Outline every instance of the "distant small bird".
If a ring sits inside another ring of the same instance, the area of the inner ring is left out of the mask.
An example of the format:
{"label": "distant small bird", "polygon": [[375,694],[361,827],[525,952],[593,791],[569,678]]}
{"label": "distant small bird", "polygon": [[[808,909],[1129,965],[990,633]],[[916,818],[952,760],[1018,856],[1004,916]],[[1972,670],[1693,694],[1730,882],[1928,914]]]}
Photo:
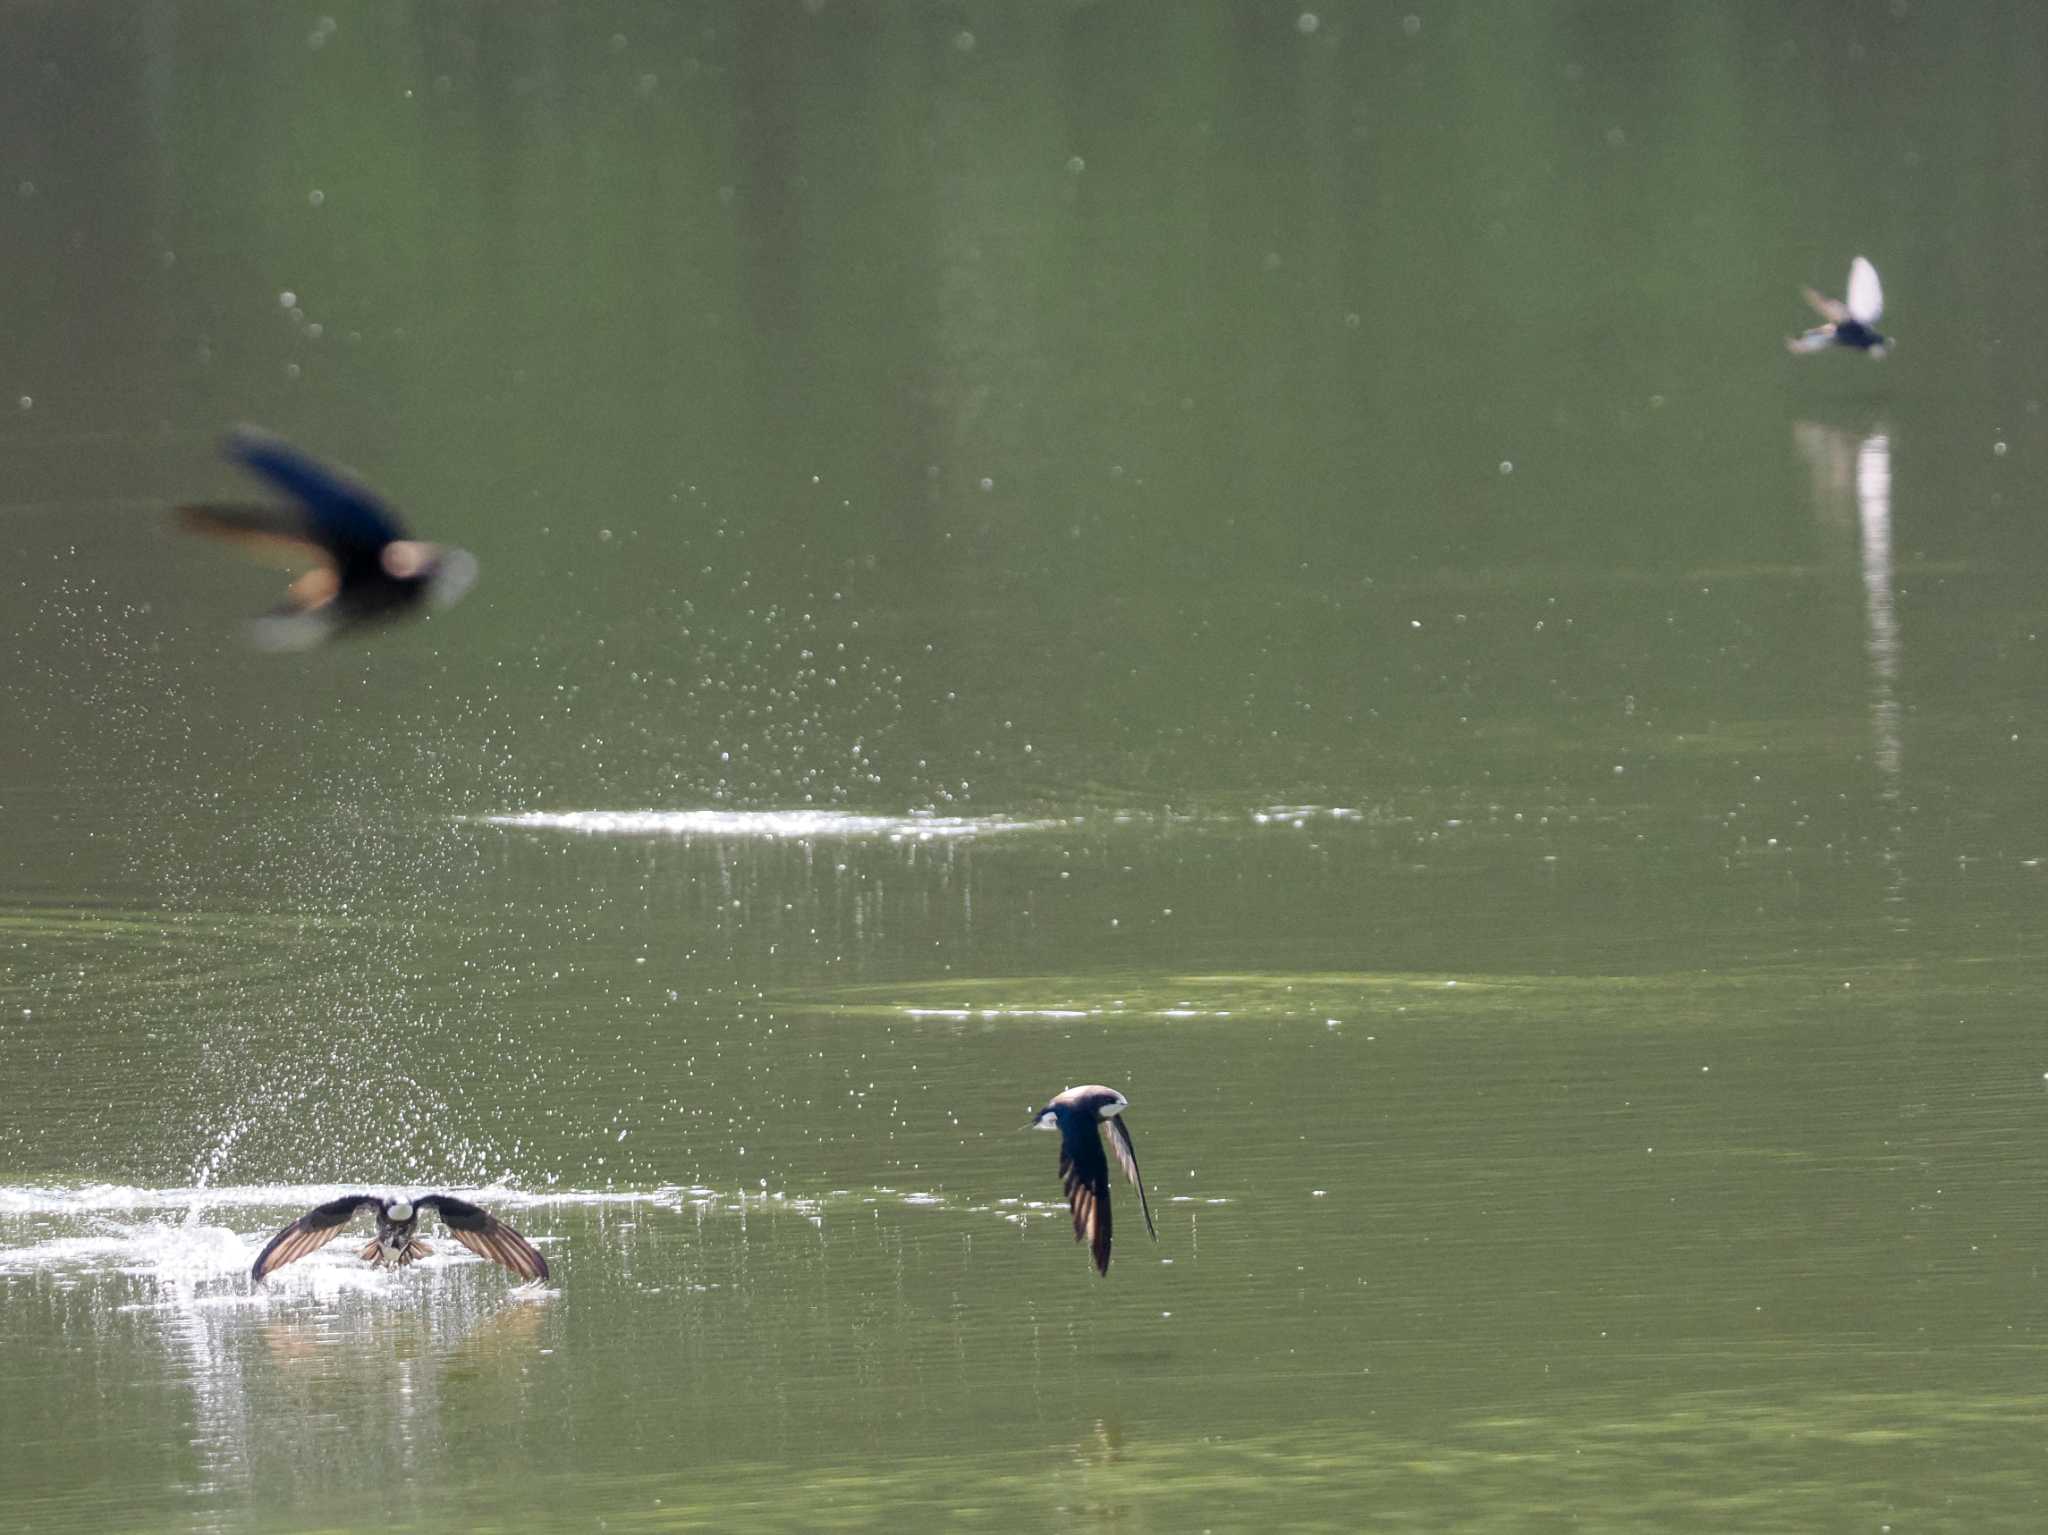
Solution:
{"label": "distant small bird", "polygon": [[543,1256],[525,1237],[478,1206],[449,1195],[428,1195],[415,1199],[385,1199],[371,1194],[351,1194],[319,1205],[274,1235],[252,1265],[252,1279],[260,1284],[270,1273],[315,1251],[334,1240],[359,1212],[372,1211],[376,1214],[376,1235],[360,1255],[374,1267],[402,1267],[432,1252],[416,1237],[422,1211],[434,1211],[459,1243],[479,1255],[504,1266],[524,1281],[549,1278],[549,1268]]}
{"label": "distant small bird", "polygon": [[332,638],[346,629],[401,616],[427,605],[444,608],[460,598],[476,580],[477,561],[464,550],[409,539],[389,506],[375,492],[274,437],[248,428],[237,428],[223,440],[223,452],[291,496],[297,504],[289,507],[201,504],[181,506],[176,514],[186,529],[234,542],[251,551],[313,566],[290,585],[285,603],[254,622],[255,642],[267,649],[304,649]]}
{"label": "distant small bird", "polygon": [[1112,1232],[1110,1185],[1105,1143],[1138,1191],[1148,1231],[1157,1238],[1130,1134],[1120,1115],[1130,1105],[1122,1093],[1100,1085],[1082,1085],[1065,1090],[1037,1112],[1031,1128],[1059,1131],[1062,1141],[1059,1168],[1071,1210],[1076,1241],[1089,1241],[1097,1272],[1105,1275],[1110,1264]]}
{"label": "distant small bird", "polygon": [[1883,358],[1891,341],[1874,329],[1883,312],[1883,294],[1877,271],[1867,259],[1859,255],[1853,259],[1848,278],[1846,301],[1830,298],[1809,287],[1801,289],[1806,300],[1827,322],[1786,341],[1787,349],[1796,353],[1814,352],[1835,345],[1866,351],[1872,358]]}

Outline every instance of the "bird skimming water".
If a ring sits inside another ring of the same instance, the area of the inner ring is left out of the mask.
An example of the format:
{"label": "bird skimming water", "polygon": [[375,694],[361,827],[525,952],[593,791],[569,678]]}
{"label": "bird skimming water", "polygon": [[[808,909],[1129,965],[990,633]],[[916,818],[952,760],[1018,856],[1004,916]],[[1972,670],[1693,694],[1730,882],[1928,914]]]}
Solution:
{"label": "bird skimming water", "polygon": [[250,428],[237,428],[223,441],[223,452],[292,497],[292,506],[196,504],[179,507],[177,516],[186,529],[237,543],[252,552],[312,566],[289,586],[285,602],[253,624],[255,642],[267,649],[307,649],[348,629],[455,602],[475,580],[478,562],[465,550],[409,539],[390,507],[375,492],[277,438]]}
{"label": "bird skimming water", "polygon": [[507,1268],[524,1281],[545,1280],[550,1274],[545,1258],[525,1237],[478,1206],[452,1196],[435,1194],[412,1199],[386,1199],[370,1194],[351,1194],[320,1204],[273,1236],[252,1264],[252,1279],[260,1284],[270,1273],[315,1251],[335,1239],[360,1211],[373,1211],[376,1216],[376,1234],[360,1255],[375,1267],[402,1267],[433,1251],[416,1237],[421,1212],[432,1211],[464,1247]]}
{"label": "bird skimming water", "polygon": [[1157,1238],[1129,1131],[1120,1116],[1129,1105],[1123,1094],[1099,1084],[1067,1088],[1036,1113],[1032,1128],[1058,1131],[1063,1139],[1059,1165],[1072,1215],[1076,1241],[1088,1241],[1098,1273],[1106,1274],[1110,1262],[1112,1234],[1110,1183],[1105,1144],[1138,1190],[1148,1232]]}
{"label": "bird skimming water", "polygon": [[1874,358],[1882,358],[1892,341],[1874,329],[1884,310],[1882,287],[1875,267],[1860,254],[1853,259],[1849,274],[1846,301],[1830,298],[1809,287],[1802,290],[1805,299],[1826,321],[1785,342],[1788,349],[1796,353],[1809,353],[1836,345],[1865,351]]}

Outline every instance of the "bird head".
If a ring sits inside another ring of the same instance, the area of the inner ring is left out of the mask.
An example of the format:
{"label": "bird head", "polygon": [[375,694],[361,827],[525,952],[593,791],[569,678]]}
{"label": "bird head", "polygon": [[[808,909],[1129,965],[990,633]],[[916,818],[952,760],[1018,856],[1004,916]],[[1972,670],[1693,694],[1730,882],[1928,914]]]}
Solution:
{"label": "bird head", "polygon": [[401,1198],[388,1202],[385,1208],[386,1218],[396,1223],[402,1223],[413,1218],[414,1208],[409,1200]]}

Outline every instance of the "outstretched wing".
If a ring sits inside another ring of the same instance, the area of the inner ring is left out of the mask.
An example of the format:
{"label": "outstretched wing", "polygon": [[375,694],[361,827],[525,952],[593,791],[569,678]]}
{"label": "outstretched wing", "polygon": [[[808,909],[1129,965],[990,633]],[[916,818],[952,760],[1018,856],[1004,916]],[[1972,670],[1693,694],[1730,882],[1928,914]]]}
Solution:
{"label": "outstretched wing", "polygon": [[1061,1116],[1062,1145],[1059,1167],[1071,1211],[1076,1241],[1088,1241],[1098,1273],[1106,1273],[1110,1261],[1112,1226],[1108,1170],[1102,1142],[1092,1126],[1077,1116]]}
{"label": "outstretched wing", "polygon": [[1102,1134],[1125,1174],[1138,1190],[1148,1231],[1156,1242],[1157,1238],[1156,1228],[1149,1213],[1149,1206],[1130,1135],[1120,1115],[1115,1115],[1102,1122]]}
{"label": "outstretched wing", "polygon": [[550,1275],[545,1258],[525,1237],[478,1206],[449,1195],[427,1195],[414,1201],[416,1209],[433,1209],[457,1241],[476,1254],[507,1268],[523,1281],[544,1280]]}
{"label": "outstretched wing", "polygon": [[345,565],[374,557],[385,545],[405,537],[394,514],[375,492],[277,438],[244,426],[229,434],[223,445],[224,452],[292,496],[304,508],[303,534]]}
{"label": "outstretched wing", "polygon": [[260,1252],[251,1269],[252,1279],[259,1284],[272,1272],[317,1250],[333,1240],[360,1211],[381,1209],[381,1201],[376,1195],[350,1194],[317,1206],[278,1232]]}
{"label": "outstretched wing", "polygon": [[1804,287],[1801,291],[1805,300],[1816,312],[1829,321],[1838,324],[1850,317],[1850,308],[1841,301],[1822,294],[1811,287]]}
{"label": "outstretched wing", "polygon": [[1882,288],[1875,267],[1865,258],[1859,255],[1853,261],[1849,276],[1845,307],[1848,315],[1866,326],[1874,325],[1881,318],[1883,310]]}
{"label": "outstretched wing", "polygon": [[1832,323],[1811,329],[1794,338],[1787,338],[1785,344],[1788,350],[1794,353],[1810,353],[1825,349],[1834,343],[1836,327]]}

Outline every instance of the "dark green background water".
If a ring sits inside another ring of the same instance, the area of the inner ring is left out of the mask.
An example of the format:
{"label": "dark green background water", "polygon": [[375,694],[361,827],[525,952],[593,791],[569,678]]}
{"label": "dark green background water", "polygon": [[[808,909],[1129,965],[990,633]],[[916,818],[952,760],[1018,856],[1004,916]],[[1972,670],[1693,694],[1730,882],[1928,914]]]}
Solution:
{"label": "dark green background water", "polygon": [[[978,5],[26,4],[0,3],[0,513],[0,1499],[23,1530],[936,1528],[2035,1531],[2048,1519],[2043,1177],[2048,548],[2041,508],[2048,11],[1997,5]],[[417,626],[295,658],[243,643],[282,580],[170,532],[175,501],[250,493],[213,439],[251,419],[356,467],[484,570],[464,604]],[[467,1254],[382,1278],[334,1246],[250,1294],[257,1242],[316,1198],[352,1187],[472,1187],[547,1250],[557,1282],[535,1297]],[[1161,1230],[1146,1242],[1122,1189],[1116,1265],[1099,1281],[1069,1238],[1050,1138],[1016,1131],[1050,1092],[1086,1080],[1123,1088]],[[1788,358],[1804,282],[1835,292],[1858,251],[1883,271],[1894,356]]]}

